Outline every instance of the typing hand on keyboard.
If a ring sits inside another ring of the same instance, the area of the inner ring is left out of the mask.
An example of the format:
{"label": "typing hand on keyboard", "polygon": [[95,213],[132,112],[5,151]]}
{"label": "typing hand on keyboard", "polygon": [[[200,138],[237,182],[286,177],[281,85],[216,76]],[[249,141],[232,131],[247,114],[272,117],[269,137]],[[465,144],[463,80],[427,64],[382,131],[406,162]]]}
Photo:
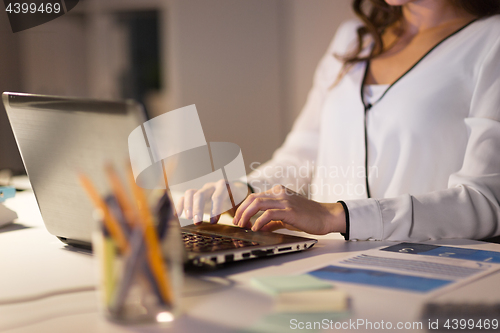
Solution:
{"label": "typing hand on keyboard", "polygon": [[[206,183],[200,190],[192,189],[186,191],[182,197],[177,201],[176,210],[180,217],[183,212],[186,219],[193,219],[194,224],[201,224],[204,213],[210,213],[210,223],[214,224],[218,222],[221,214],[227,212],[234,216],[236,206],[233,198],[244,198],[248,195],[249,189],[245,183],[236,181],[229,184],[222,180],[216,182]],[[237,193],[232,193],[232,191],[237,191]]]}

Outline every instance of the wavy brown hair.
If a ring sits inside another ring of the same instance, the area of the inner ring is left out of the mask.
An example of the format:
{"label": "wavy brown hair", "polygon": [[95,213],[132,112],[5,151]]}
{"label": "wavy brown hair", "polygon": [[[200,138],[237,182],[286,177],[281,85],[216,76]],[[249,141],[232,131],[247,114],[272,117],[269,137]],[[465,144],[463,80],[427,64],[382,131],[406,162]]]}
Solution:
{"label": "wavy brown hair", "polygon": [[[383,0],[354,0],[352,6],[354,12],[363,24],[357,31],[357,44],[356,48],[353,52],[341,57],[347,67],[358,62],[369,60],[381,54],[384,50],[384,44],[382,38],[382,34],[386,28],[402,20],[402,6],[390,6]],[[448,0],[455,6],[479,18],[493,15],[500,14],[500,0]],[[374,46],[366,57],[360,55],[364,48],[363,41],[366,36],[371,36],[374,42]]]}

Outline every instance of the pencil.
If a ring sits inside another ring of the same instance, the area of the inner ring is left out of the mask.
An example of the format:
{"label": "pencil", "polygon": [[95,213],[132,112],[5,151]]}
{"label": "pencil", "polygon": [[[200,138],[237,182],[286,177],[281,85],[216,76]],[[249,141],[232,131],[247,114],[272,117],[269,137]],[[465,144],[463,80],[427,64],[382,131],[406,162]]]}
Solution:
{"label": "pencil", "polygon": [[81,184],[93,202],[96,207],[100,210],[103,215],[103,222],[122,253],[126,253],[129,248],[127,240],[121,228],[120,227],[119,223],[111,213],[108,207],[103,199],[102,199],[90,180],[84,175],[80,173],[79,177]]}
{"label": "pencil", "polygon": [[170,279],[168,275],[168,271],[165,269],[158,239],[155,228],[154,227],[153,220],[144,192],[135,182],[131,168],[128,173],[130,184],[139,209],[140,216],[140,220],[144,227],[144,233],[147,249],[147,254],[153,274],[156,280],[163,298],[167,303],[172,304],[173,302],[173,296],[170,287]]}
{"label": "pencil", "polygon": [[129,225],[125,217],[122,209],[114,195],[108,195],[104,200],[109,210],[111,215],[115,218],[119,225],[130,247],[132,246],[130,243],[130,236],[134,228]]}
{"label": "pencil", "polygon": [[[149,264],[147,260],[143,260],[146,253],[146,250],[142,226],[136,225],[132,227],[126,221],[123,212],[116,199],[113,195],[109,195],[105,201],[110,211],[120,224],[129,243],[130,250],[125,256],[125,265],[123,269],[124,274],[117,291],[116,298],[113,302],[113,308],[116,312],[121,307],[121,303],[124,299],[132,282],[132,276],[135,276],[136,268],[130,268],[128,262],[133,261],[138,259],[138,255],[140,256],[140,265],[145,277],[158,297],[161,304],[165,306],[166,302],[162,297],[160,290],[153,275]],[[140,246],[140,254],[137,253],[137,247]],[[104,232],[106,228],[103,225]]]}
{"label": "pencil", "polygon": [[102,245],[103,261],[102,265],[104,281],[104,293],[105,301],[108,306],[112,303],[113,296],[115,292],[117,279],[115,269],[116,257],[116,253],[115,242],[110,238],[102,235]]}

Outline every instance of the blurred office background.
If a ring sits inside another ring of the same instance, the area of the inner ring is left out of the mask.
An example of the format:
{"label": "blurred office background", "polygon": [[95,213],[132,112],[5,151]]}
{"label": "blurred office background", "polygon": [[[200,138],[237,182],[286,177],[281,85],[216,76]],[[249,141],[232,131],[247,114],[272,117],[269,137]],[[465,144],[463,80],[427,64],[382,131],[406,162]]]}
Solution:
{"label": "blurred office background", "polygon": [[[349,0],[82,0],[70,13],[43,25],[15,34],[11,32],[6,13],[0,12],[0,91],[11,91],[111,99],[135,98],[143,103],[150,117],[187,105],[196,103],[207,141],[225,141],[237,143],[242,149],[248,172],[251,162],[265,162],[283,141],[305,101],[316,66],[341,22],[352,17]],[[0,170],[8,168],[19,174],[24,170],[2,104],[0,111]]]}

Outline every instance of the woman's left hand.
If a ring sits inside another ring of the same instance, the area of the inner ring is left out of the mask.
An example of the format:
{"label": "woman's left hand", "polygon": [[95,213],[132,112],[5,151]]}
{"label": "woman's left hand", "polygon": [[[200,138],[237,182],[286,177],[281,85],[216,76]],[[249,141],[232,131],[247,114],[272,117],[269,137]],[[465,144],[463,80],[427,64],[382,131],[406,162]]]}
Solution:
{"label": "woman's left hand", "polygon": [[[343,207],[340,203],[320,203],[309,199],[281,185],[278,185],[265,192],[250,194],[241,204],[237,210],[233,220],[233,224],[245,228],[252,228],[253,231],[261,230],[270,231],[282,228],[304,231],[311,234],[321,235],[333,232],[345,232],[346,228],[345,213]],[[265,212],[257,219],[252,227],[250,218],[260,211]]]}

